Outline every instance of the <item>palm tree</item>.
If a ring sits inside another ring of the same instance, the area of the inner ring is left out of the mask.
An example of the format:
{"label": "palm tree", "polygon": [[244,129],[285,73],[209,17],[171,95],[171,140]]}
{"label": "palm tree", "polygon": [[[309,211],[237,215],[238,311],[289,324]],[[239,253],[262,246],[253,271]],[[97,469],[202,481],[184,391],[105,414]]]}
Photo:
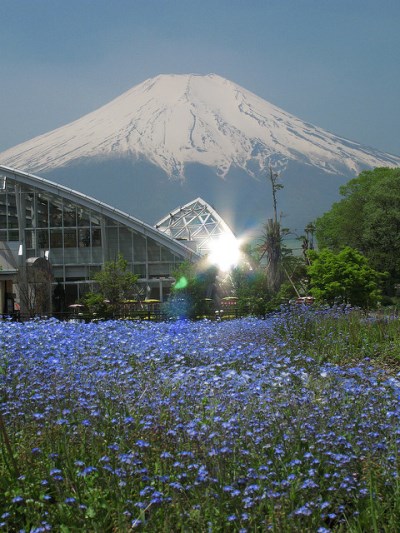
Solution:
{"label": "palm tree", "polygon": [[279,173],[273,171],[271,165],[269,168],[269,178],[272,188],[273,210],[273,218],[268,220],[264,227],[263,239],[259,248],[261,253],[260,260],[265,256],[267,257],[267,267],[268,283],[270,288],[273,293],[277,293],[283,280],[282,259],[282,237],[284,233],[281,227],[280,215],[278,219],[277,202],[277,192],[283,188],[282,184],[278,183]]}

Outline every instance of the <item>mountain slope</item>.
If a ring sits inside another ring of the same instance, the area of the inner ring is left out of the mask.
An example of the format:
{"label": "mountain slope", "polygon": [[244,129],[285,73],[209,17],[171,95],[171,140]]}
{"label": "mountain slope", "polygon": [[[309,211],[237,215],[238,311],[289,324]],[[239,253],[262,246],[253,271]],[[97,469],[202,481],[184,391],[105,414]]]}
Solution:
{"label": "mountain slope", "polygon": [[237,233],[253,229],[258,232],[272,212],[271,186],[268,180],[268,165],[282,170],[283,189],[279,193],[279,208],[283,213],[283,225],[300,233],[306,224],[327,210],[338,197],[339,186],[362,170],[379,166],[400,166],[400,158],[355,143],[308,124],[230,81],[213,74],[205,76],[195,75],[161,75],[143,82],[97,110],[69,124],[23,143],[0,154],[0,164],[34,173],[94,197],[125,211],[152,225],[171,210],[200,196],[213,205]]}
{"label": "mountain slope", "polygon": [[355,174],[364,168],[380,166],[396,166],[400,164],[400,158],[375,150],[366,148],[357,143],[341,138],[303,121],[262,99],[238,85],[219,76],[212,74],[206,76],[194,75],[161,75],[143,82],[99,109],[67,125],[23,143],[0,154],[0,163],[32,172],[40,172],[66,166],[81,158],[100,159],[127,157],[132,160],[145,160],[161,168],[171,177],[185,179],[185,165],[196,163],[215,168],[220,176],[226,176],[232,166],[242,169],[252,176],[257,176],[272,162],[284,165],[289,161],[299,162],[335,174]]}

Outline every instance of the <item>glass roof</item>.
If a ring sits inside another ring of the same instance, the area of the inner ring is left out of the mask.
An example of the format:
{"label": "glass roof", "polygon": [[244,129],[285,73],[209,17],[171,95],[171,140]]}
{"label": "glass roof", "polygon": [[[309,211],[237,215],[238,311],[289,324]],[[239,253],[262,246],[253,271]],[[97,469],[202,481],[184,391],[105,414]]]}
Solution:
{"label": "glass roof", "polygon": [[226,223],[214,209],[206,202],[199,197],[183,206],[177,208],[158,222],[155,226],[158,230],[177,240],[188,242],[184,243],[193,247],[198,254],[202,255],[207,255],[212,249],[212,244],[222,236],[236,239],[232,231]]}

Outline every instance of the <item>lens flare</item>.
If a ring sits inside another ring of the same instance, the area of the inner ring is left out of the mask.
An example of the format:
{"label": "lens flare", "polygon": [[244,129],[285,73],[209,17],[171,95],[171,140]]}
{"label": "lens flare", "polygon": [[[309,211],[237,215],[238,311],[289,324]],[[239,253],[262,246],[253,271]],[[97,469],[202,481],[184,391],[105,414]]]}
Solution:
{"label": "lens flare", "polygon": [[174,288],[177,289],[183,289],[187,287],[188,283],[187,277],[183,276],[177,281],[176,282]]}
{"label": "lens flare", "polygon": [[210,263],[214,264],[221,270],[226,272],[238,264],[240,257],[240,243],[234,236],[225,234],[213,242],[210,251],[208,258]]}

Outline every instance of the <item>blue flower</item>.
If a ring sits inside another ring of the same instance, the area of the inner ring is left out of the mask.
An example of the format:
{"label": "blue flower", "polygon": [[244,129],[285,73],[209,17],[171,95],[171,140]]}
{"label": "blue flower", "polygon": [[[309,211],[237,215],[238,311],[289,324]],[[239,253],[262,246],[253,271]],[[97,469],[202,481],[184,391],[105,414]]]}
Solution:
{"label": "blue flower", "polygon": [[97,468],[93,466],[90,466],[86,467],[76,475],[80,476],[78,477],[85,477],[95,472],[97,472]]}
{"label": "blue flower", "polygon": [[166,451],[165,451],[160,454],[160,458],[166,459],[173,458],[173,455],[170,453]]}
{"label": "blue flower", "polygon": [[[257,513],[265,499],[273,507],[293,497],[296,510],[287,520],[306,525],[316,517],[339,522],[347,511],[341,504],[370,494],[362,473],[370,461],[379,467],[379,476],[390,489],[396,481],[396,442],[400,445],[399,380],[378,372],[367,362],[353,367],[318,362],[318,358],[304,355],[292,330],[296,327],[318,326],[325,318],[336,317],[337,310],[305,310],[277,314],[262,322],[253,318],[227,322],[144,323],[114,322],[74,325],[52,321],[17,324],[0,322],[0,345],[7,357],[7,373],[0,376],[5,398],[1,408],[12,428],[32,427],[36,438],[30,445],[32,466],[37,469],[41,449],[51,459],[49,480],[36,481],[53,493],[54,483],[68,477],[70,463],[64,452],[48,454],[48,449],[60,449],[57,442],[46,441],[52,430],[85,454],[75,464],[76,474],[82,478],[96,472],[86,483],[114,486],[121,495],[133,495],[121,512],[138,528],[139,521],[132,519],[150,505],[168,505],[171,498],[187,498],[188,507],[182,511],[182,521],[198,504],[197,497],[206,497],[225,509],[225,517],[235,517],[237,530],[246,521],[257,529]],[[80,506],[65,498],[64,504]],[[141,525],[152,528],[150,511],[149,522]],[[316,500],[305,503],[304,495]],[[30,477],[18,481],[23,486]],[[134,493],[140,501],[134,503]]]}
{"label": "blue flower", "polygon": [[150,447],[150,443],[149,443],[146,441],[140,439],[136,441],[136,445],[140,448],[146,448]]}
{"label": "blue flower", "polygon": [[294,513],[297,516],[310,516],[312,513],[312,509],[310,509],[310,507],[306,505],[303,506],[295,510]]}

